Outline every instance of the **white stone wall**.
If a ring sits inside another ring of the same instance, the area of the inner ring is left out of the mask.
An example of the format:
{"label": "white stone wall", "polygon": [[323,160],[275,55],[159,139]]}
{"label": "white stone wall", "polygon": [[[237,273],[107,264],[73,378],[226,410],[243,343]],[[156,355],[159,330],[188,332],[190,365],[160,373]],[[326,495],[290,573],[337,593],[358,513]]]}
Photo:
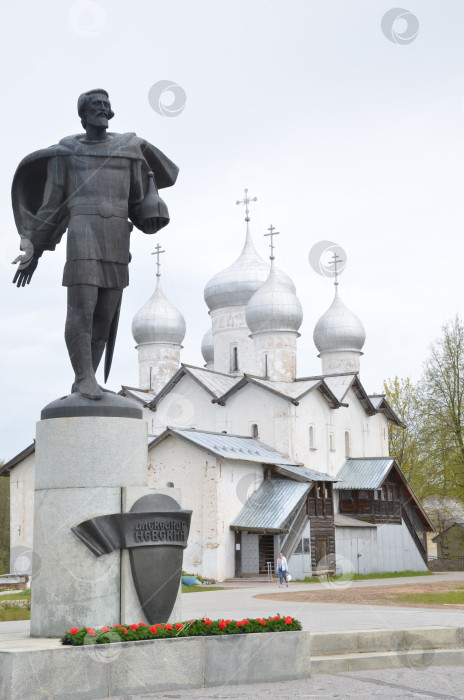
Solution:
{"label": "white stone wall", "polygon": [[349,373],[355,373],[360,371],[360,358],[363,353],[354,351],[341,351],[339,352],[327,352],[320,355],[322,366],[322,374]]}
{"label": "white stone wall", "polygon": [[[245,318],[245,305],[224,307],[210,312],[214,345],[214,371],[237,375],[253,372],[255,364],[254,355],[254,345]],[[238,371],[233,371],[233,347],[237,347],[238,361]]]}
{"label": "white stone wall", "polygon": [[291,382],[296,378],[297,366],[297,339],[299,334],[290,332],[275,332],[273,333],[258,333],[254,334],[252,339],[255,346],[254,360],[255,364],[254,375],[265,377],[273,381]]}
{"label": "white stone wall", "polygon": [[355,573],[364,573],[402,571],[408,570],[419,571],[426,571],[427,567],[418,550],[404,522],[400,524],[383,524],[373,528],[336,527],[336,554],[338,560],[342,556],[351,562]]}
{"label": "white stone wall", "polygon": [[34,466],[35,456],[33,452],[13,468],[10,473],[10,573],[31,573],[30,568],[26,571],[20,571],[28,561],[23,552],[32,550],[33,539],[34,499]]}
{"label": "white stone wall", "polygon": [[179,368],[180,364],[180,355],[181,345],[172,343],[144,343],[136,346],[138,352],[139,372],[139,388],[151,391],[156,394],[161,390],[176,372]]}
{"label": "white stone wall", "polygon": [[293,580],[296,579],[303,579],[312,575],[312,573],[310,539],[311,535],[310,528],[310,523],[308,522],[301,537],[309,540],[309,552],[300,554],[293,553],[288,559],[289,570]]}
{"label": "white stone wall", "polygon": [[216,424],[217,406],[211,403],[213,397],[209,394],[190,376],[186,375],[179,382],[172,391],[160,400],[155,411],[145,408],[143,417],[147,420],[149,435],[159,435],[168,425],[176,429],[196,428],[206,430],[216,430]]}
{"label": "white stone wall", "polygon": [[218,459],[213,455],[191,445],[179,438],[170,436],[149,452],[149,486],[163,487],[170,483],[182,489],[182,506],[193,511],[188,547],[184,554],[184,570],[221,580],[235,576],[235,540],[233,531],[229,527],[231,521],[238,515],[247,499],[263,480],[263,470],[261,465],[248,462],[237,463]]}

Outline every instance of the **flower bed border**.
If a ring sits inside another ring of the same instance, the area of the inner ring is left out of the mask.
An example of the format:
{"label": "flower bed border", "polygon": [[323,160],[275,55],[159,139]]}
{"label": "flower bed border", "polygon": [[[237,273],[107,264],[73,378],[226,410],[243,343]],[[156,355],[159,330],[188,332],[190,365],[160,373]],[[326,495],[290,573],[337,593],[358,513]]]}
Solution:
{"label": "flower bed border", "polygon": [[301,631],[302,627],[301,622],[290,616],[281,616],[277,613],[275,616],[266,618],[244,618],[240,620],[223,619],[213,621],[208,618],[190,620],[181,623],[148,625],[144,623],[136,623],[129,625],[104,626],[96,629],[87,627],[78,628],[74,626],[59,639],[63,645],[80,646],[91,644],[104,644],[137,641],[193,637],[240,635],[254,633],[263,633]]}

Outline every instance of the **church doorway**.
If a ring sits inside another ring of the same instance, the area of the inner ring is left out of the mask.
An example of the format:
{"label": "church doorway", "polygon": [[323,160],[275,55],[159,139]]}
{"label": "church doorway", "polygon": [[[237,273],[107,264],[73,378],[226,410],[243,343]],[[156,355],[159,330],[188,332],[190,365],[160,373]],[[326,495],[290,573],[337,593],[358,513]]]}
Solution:
{"label": "church doorway", "polygon": [[272,535],[263,534],[259,536],[259,574],[267,574],[268,570],[267,563],[270,562],[272,563],[272,570],[273,572],[275,567],[274,544],[274,536]]}

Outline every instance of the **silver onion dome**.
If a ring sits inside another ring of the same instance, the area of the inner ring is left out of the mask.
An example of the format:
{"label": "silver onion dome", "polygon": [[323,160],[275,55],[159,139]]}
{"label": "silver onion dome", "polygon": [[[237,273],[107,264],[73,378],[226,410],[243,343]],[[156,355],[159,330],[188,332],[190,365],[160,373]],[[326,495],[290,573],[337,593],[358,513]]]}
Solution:
{"label": "silver onion dome", "polygon": [[214,344],[212,331],[211,327],[205,334],[202,341],[201,347],[201,351],[204,359],[207,364],[214,362]]}
{"label": "silver onion dome", "polygon": [[338,294],[338,290],[336,286],[334,301],[329,308],[318,321],[315,327],[313,337],[315,345],[320,353],[347,351],[361,352],[366,336],[364,326],[358,317],[346,307]]}
{"label": "silver onion dome", "polygon": [[[247,232],[245,244],[241,254],[237,260],[229,267],[213,276],[206,286],[204,292],[205,301],[211,311],[228,306],[246,305],[256,291],[263,285],[269,274],[269,264],[262,259],[255,249],[247,222]],[[294,289],[293,283],[285,273],[279,272],[283,282]]]}
{"label": "silver onion dome", "polygon": [[302,322],[303,314],[301,303],[296,296],[293,282],[288,283],[289,277],[285,275],[286,280],[282,279],[282,272],[272,267],[266,281],[253,295],[247,305],[245,315],[247,325],[253,334],[257,333],[287,331],[298,332]]}
{"label": "silver onion dome", "polygon": [[138,345],[145,343],[170,343],[181,344],[185,336],[186,330],[185,320],[180,312],[176,308],[165,296],[161,288],[160,277],[158,276],[155,291],[151,297],[134,316],[132,324],[132,333],[135,340]]}

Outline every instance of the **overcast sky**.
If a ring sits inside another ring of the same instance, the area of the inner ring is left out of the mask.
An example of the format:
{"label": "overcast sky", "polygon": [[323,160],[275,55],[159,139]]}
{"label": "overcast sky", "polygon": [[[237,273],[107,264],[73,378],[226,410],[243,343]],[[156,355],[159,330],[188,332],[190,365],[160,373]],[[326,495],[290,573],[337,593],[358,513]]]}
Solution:
{"label": "overcast sky", "polygon": [[[200,0],[67,1],[17,2],[2,6],[2,102],[3,142],[1,176],[1,370],[3,397],[0,419],[0,458],[9,459],[32,441],[42,406],[71,390],[72,374],[63,336],[67,291],[61,286],[65,241],[52,253],[44,253],[29,288],[17,289],[11,282],[19,240],[11,211],[10,186],[17,165],[25,155],[82,130],[75,106],[79,93],[99,86],[108,90],[115,116],[109,127],[116,132],[135,131],[165,152],[180,168],[178,183],[163,193],[171,214],[171,225],[152,238],[134,229],[132,236],[131,284],[124,294],[115,358],[108,387],[138,384],[137,355],[131,333],[131,319],[152,293],[155,282],[154,247],[159,241],[167,251],[162,257],[163,287],[167,297],[183,312],[188,326],[181,361],[203,366],[200,344],[210,322],[202,291],[211,276],[237,259],[244,242],[243,210],[235,205],[246,186],[258,198],[251,215],[255,245],[264,258],[268,255],[266,231],[271,222],[281,232],[276,241],[276,264],[293,278],[305,313],[299,344],[299,377],[321,372],[312,338],[314,324],[332,302],[332,281],[315,273],[307,261],[310,248],[320,240],[334,241],[346,250],[348,263],[339,283],[343,300],[363,321],[367,335],[360,377],[369,392],[381,391],[384,378],[396,376],[418,378],[431,341],[439,335],[442,324],[457,313],[464,315],[463,269],[464,170],[464,6],[462,1],[408,0],[403,19],[380,21],[394,4],[383,0],[289,0]],[[148,93],[162,80],[181,86],[175,105],[172,92],[161,95],[161,107],[179,112],[165,117]]]}

